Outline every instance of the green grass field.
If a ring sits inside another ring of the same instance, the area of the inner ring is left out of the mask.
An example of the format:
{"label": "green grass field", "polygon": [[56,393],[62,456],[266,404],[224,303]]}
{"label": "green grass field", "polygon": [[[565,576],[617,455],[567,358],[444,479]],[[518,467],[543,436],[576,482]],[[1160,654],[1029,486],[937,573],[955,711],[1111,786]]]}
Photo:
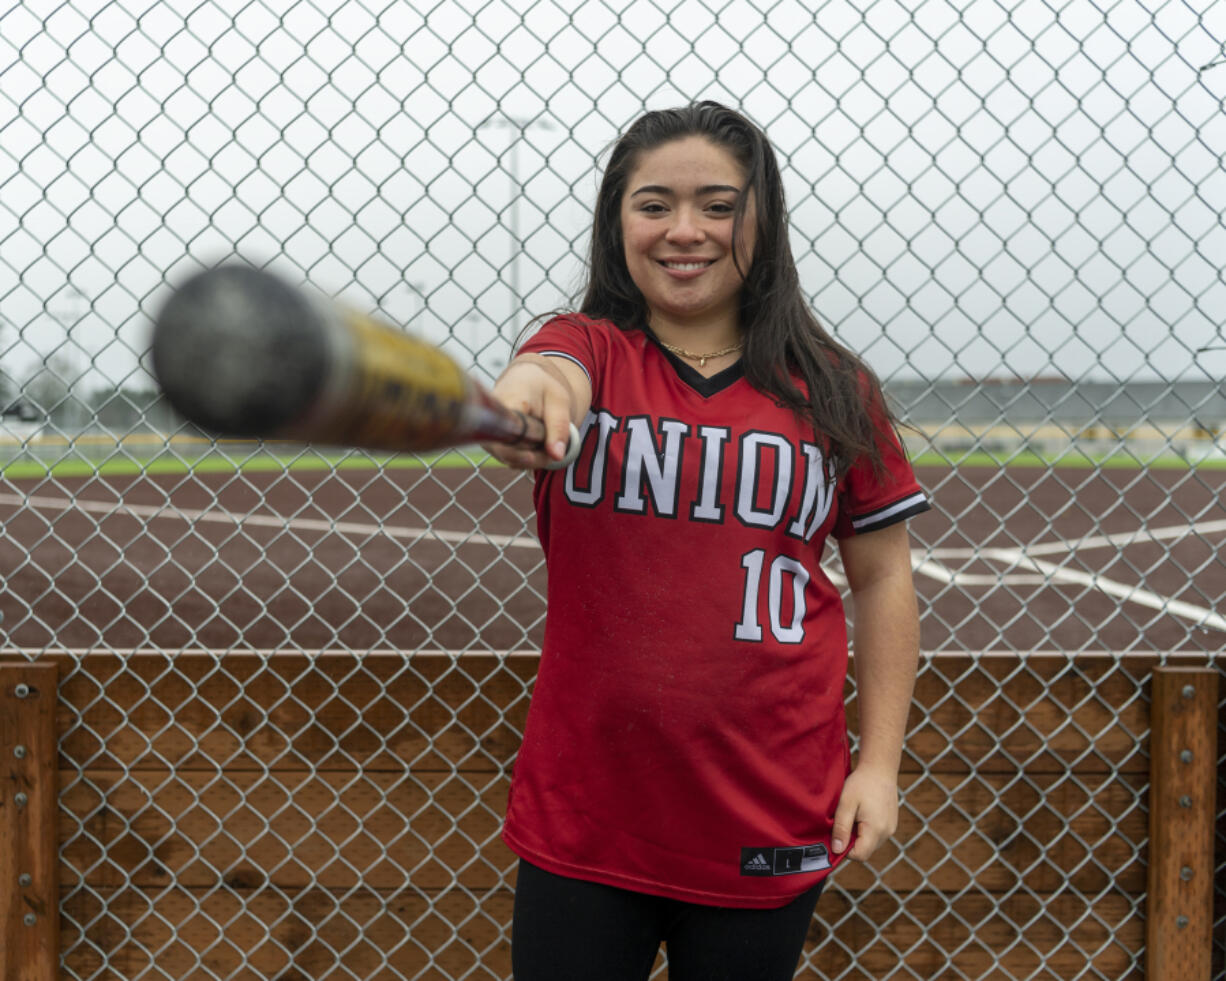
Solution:
{"label": "green grass field", "polygon": [[466,453],[460,450],[424,456],[412,454],[386,454],[370,455],[358,452],[322,452],[307,448],[297,453],[274,452],[255,448],[241,450],[219,446],[210,452],[194,457],[184,457],[168,451],[145,458],[119,452],[95,460],[68,452],[54,460],[19,460],[0,466],[0,477],[7,480],[47,478],[205,473],[327,470],[424,469],[428,467],[471,467],[475,465],[498,465],[475,446]]}
{"label": "green grass field", "polygon": [[995,454],[984,452],[953,452],[946,454],[931,451],[912,455],[913,466],[941,466],[953,469],[975,467],[1002,467],[1101,469],[1170,469],[1181,470],[1196,469],[1219,470],[1226,469],[1226,457],[1189,460],[1172,452],[1154,456],[1133,455],[1125,446],[1109,454],[1091,455],[1073,448],[1061,454],[1043,455],[1029,451]]}
{"label": "green grass field", "polygon": [[[298,471],[331,469],[350,470],[498,467],[502,466],[474,445],[434,455],[388,454],[319,450],[307,446],[298,451],[240,443],[217,443],[198,453],[183,454],[163,448],[157,453],[139,454],[120,450],[95,457],[67,445],[60,456],[47,459],[19,459],[0,466],[0,477],[9,481],[55,478],[242,472]],[[1112,452],[1092,455],[1071,446],[1060,454],[1040,454],[1027,450],[1005,453],[955,450],[947,453],[931,450],[914,454],[911,460],[916,467],[973,468],[980,467],[1106,469],[1226,469],[1226,456],[1190,461],[1171,452],[1147,457],[1131,453],[1125,443]]]}

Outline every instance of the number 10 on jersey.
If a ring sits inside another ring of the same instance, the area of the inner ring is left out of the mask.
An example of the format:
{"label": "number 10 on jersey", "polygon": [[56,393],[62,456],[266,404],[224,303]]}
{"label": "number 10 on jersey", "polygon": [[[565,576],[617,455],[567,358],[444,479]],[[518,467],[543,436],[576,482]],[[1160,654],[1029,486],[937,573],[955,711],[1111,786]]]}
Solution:
{"label": "number 10 on jersey", "polygon": [[[765,584],[767,621],[772,636],[778,643],[797,644],[804,641],[805,589],[810,577],[809,571],[800,561],[790,556],[778,555],[767,566],[765,549],[755,549],[741,556],[741,565],[745,572],[742,616],[735,629],[735,639],[758,643],[764,638],[760,615],[762,591]],[[790,598],[790,611],[785,611],[785,602]]]}

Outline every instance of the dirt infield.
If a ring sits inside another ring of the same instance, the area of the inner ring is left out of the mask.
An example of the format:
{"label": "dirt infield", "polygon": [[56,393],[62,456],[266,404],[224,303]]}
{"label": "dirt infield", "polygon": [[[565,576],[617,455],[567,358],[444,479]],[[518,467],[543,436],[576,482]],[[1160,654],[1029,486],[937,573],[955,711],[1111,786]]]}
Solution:
{"label": "dirt infield", "polygon": [[[530,481],[501,468],[474,469],[299,471],[0,481],[0,568],[7,570],[0,602],[0,644],[25,650],[110,648],[211,649],[520,649],[540,646],[546,571],[532,532]],[[1224,471],[1003,468],[920,468],[919,475],[937,507],[912,522],[925,650],[1221,650],[1226,624],[1215,610],[1226,606]]]}
{"label": "dirt infield", "polygon": [[937,507],[911,522],[916,546],[926,546],[936,568],[918,566],[916,582],[925,602],[923,645],[928,650],[1084,650],[1220,651],[1226,636],[1226,622],[1216,611],[1226,607],[1226,476],[1220,471],[960,468],[956,470],[924,469],[919,475]]}

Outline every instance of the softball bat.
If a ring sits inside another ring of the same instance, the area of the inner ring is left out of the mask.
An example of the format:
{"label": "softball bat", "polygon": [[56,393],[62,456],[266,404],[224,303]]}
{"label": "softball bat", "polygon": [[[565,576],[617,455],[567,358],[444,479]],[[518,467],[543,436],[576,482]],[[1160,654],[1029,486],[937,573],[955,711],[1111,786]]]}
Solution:
{"label": "softball bat", "polygon": [[[494,442],[540,449],[546,436],[543,421],[504,406],[439,347],[325,297],[294,286],[274,274],[240,264],[225,264],[197,274],[178,286],[155,318],[151,349],[152,369],[168,401],[187,420],[219,436],[315,443],[390,452],[433,451],[469,443]],[[567,455],[553,467],[566,466],[579,452],[579,434],[572,423]]]}

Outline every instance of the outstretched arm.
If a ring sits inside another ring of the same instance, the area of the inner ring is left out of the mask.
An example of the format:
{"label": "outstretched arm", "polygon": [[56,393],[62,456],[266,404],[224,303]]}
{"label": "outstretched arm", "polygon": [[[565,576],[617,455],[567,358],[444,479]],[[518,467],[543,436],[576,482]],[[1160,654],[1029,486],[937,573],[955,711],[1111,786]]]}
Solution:
{"label": "outstretched arm", "polygon": [[918,662],[919,640],[918,614],[910,560],[910,543],[904,521],[885,528],[841,540],[840,550],[853,601],[853,641],[860,735],[859,758],[845,785],[836,813],[833,834],[834,852],[842,852],[855,829],[857,841],[847,857],[863,862],[896,831],[898,816],[898,773]]}
{"label": "outstretched arm", "polygon": [[582,369],[569,359],[528,353],[514,358],[494,385],[492,394],[507,407],[542,419],[546,429],[545,450],[537,451],[492,444],[484,445],[487,452],[509,466],[525,469],[536,469],[563,458],[566,452],[570,423],[580,424],[586,416],[592,397],[590,381]]}

